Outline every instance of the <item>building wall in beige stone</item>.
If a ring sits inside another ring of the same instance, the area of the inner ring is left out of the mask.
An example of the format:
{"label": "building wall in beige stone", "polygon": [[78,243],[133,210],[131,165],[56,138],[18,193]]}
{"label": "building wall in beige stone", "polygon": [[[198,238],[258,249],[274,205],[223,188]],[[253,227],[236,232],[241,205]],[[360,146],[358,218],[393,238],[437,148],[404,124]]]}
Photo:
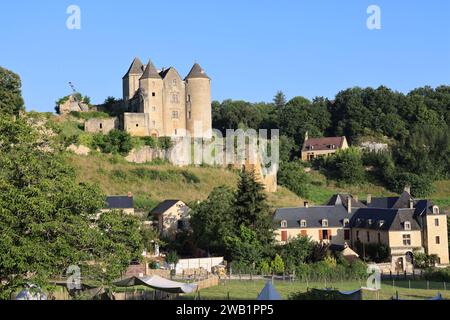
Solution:
{"label": "building wall in beige stone", "polygon": [[[405,250],[411,248],[418,248],[422,247],[422,242],[421,231],[390,231],[389,234],[389,243],[391,248],[405,248]],[[407,234],[411,235],[411,245],[404,245],[403,242],[403,235],[409,235]]]}
{"label": "building wall in beige stone", "polygon": [[281,231],[287,231],[287,235],[288,241],[296,238],[302,235],[302,230],[306,232],[306,236],[310,237],[311,240],[317,242],[321,241],[320,236],[320,232],[323,230],[329,230],[331,233],[331,240],[323,239],[322,238],[323,242],[328,243],[342,245],[346,243],[350,243],[350,240],[345,240],[345,233],[344,228],[280,228],[275,231],[275,239],[277,243],[285,244],[281,240]]}
{"label": "building wall in beige stone", "polygon": [[[424,245],[428,255],[435,254],[439,256],[441,264],[448,264],[449,262],[448,236],[447,229],[447,216],[444,214],[431,214],[426,216],[426,230],[424,240]],[[439,245],[437,242],[435,237],[439,237]],[[437,227],[435,221],[437,219],[438,225]]]}
{"label": "building wall in beige stone", "polygon": [[182,220],[187,223],[189,216],[189,208],[183,201],[179,201],[165,212],[158,217],[158,225],[161,235],[167,237],[172,238],[176,235],[178,228],[178,221]]}
{"label": "building wall in beige stone", "polygon": [[112,118],[100,119],[90,119],[85,122],[85,131],[91,133],[102,133],[106,134],[115,129],[119,129],[119,119],[116,117]]}
{"label": "building wall in beige stone", "polygon": [[130,135],[135,136],[141,137],[145,136],[149,136],[149,115],[144,113],[124,113],[124,131],[129,133]]}
{"label": "building wall in beige stone", "polygon": [[[210,138],[211,134],[210,131],[212,127],[211,104],[211,80],[203,78],[194,78],[186,80],[186,107],[187,129],[193,137],[203,137]],[[196,122],[201,123],[201,133],[195,132]]]}
{"label": "building wall in beige stone", "polygon": [[163,101],[164,105],[163,110],[164,136],[172,137],[185,135],[186,128],[185,103],[184,99],[185,95],[185,87],[184,82],[174,68],[171,68],[168,72],[163,80]]}
{"label": "building wall in beige stone", "polygon": [[164,107],[163,100],[163,80],[150,78],[151,79],[144,79],[140,80],[140,88],[144,91],[145,98],[139,112],[149,114],[149,122],[150,134],[158,137],[164,135],[164,126],[163,111]]}
{"label": "building wall in beige stone", "polygon": [[[362,243],[366,244],[373,243],[379,243],[390,246],[389,245],[389,233],[386,231],[373,230],[369,229],[356,228],[352,228],[352,237],[353,247],[358,240]],[[368,241],[367,233],[369,233],[369,237],[370,239]],[[379,234],[380,236],[377,235]]]}
{"label": "building wall in beige stone", "polygon": [[130,99],[134,96],[136,92],[139,88],[139,80],[141,76],[141,74],[131,74],[127,77],[123,78],[123,97],[124,101],[126,101]]}

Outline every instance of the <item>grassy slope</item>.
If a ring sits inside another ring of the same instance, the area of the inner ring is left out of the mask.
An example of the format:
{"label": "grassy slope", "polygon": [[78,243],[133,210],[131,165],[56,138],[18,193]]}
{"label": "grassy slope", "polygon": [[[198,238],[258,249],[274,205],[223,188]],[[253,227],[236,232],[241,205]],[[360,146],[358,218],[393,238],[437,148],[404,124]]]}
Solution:
{"label": "grassy slope", "polygon": [[[138,205],[149,209],[165,199],[178,199],[188,202],[205,199],[214,187],[225,185],[235,188],[237,183],[238,176],[237,172],[225,169],[208,167],[192,167],[180,168],[167,164],[132,164],[122,160],[118,161],[110,156],[94,154],[87,157],[73,155],[69,155],[69,161],[75,168],[80,182],[88,182],[98,184],[106,195],[119,195],[126,194],[130,191],[135,195]],[[269,203],[273,207],[298,206],[303,203],[301,199],[285,188],[280,188],[278,192],[269,195]],[[142,178],[136,177],[132,171],[137,169],[141,169],[162,172],[160,173],[171,172],[171,179],[166,180]],[[200,178],[198,183],[187,182],[182,176],[182,172],[189,172]],[[117,171],[125,173],[117,176]]]}

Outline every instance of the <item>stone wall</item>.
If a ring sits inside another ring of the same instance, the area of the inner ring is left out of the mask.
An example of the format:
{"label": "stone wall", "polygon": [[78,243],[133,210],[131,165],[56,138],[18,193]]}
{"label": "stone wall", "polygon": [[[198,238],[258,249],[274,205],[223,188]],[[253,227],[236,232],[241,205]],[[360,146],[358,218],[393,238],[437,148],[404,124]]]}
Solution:
{"label": "stone wall", "polygon": [[115,117],[114,118],[110,118],[100,119],[96,118],[88,120],[85,123],[85,131],[91,133],[101,133],[106,134],[115,129],[119,129],[120,124],[118,119],[119,118]]}

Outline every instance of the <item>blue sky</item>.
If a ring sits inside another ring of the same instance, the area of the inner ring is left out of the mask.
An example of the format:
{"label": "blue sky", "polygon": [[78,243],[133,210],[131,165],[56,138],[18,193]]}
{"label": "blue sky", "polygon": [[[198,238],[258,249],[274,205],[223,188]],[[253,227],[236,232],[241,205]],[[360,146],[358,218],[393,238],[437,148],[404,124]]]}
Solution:
{"label": "blue sky", "polygon": [[[450,84],[450,2],[446,0],[410,1],[406,0],[308,0],[249,1],[175,0],[109,1],[105,0],[37,1],[15,0],[1,3],[0,8],[0,65],[19,73],[23,82],[23,93],[28,110],[53,111],[54,101],[70,92],[67,82],[72,81],[80,92],[89,96],[94,103],[100,103],[108,96],[122,97],[121,79],[135,55],[145,61],[151,58],[157,67],[174,66],[182,76],[186,75],[194,62],[199,62],[213,80],[213,99],[222,100],[228,98],[252,101],[270,101],[277,90],[283,90],[288,98],[299,95],[311,98],[315,96],[333,97],[338,91],[353,86],[375,86],[384,85],[403,92],[425,85]],[[381,8],[381,30],[370,30],[366,28],[367,6],[375,4]],[[66,29],[67,7],[76,3],[81,9],[81,30]]]}

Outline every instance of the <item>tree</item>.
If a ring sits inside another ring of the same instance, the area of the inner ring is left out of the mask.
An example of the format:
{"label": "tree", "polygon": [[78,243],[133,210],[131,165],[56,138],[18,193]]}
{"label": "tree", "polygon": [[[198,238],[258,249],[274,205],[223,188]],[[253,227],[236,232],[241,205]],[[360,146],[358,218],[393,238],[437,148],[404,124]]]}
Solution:
{"label": "tree", "polygon": [[310,194],[308,189],[310,180],[309,176],[305,173],[302,165],[298,162],[290,162],[286,163],[282,162],[280,166],[277,176],[278,184],[284,186],[299,196],[303,198],[308,198]]}
{"label": "tree", "polygon": [[351,148],[343,150],[338,150],[335,155],[331,156],[327,158],[325,163],[327,168],[328,174],[336,179],[341,182],[351,184],[358,184],[364,182],[365,171],[363,166],[361,153],[359,149],[351,147]]}
{"label": "tree", "polygon": [[174,266],[178,263],[179,259],[179,258],[176,251],[171,251],[167,254],[166,258],[166,262],[171,265],[175,265]]}
{"label": "tree", "polygon": [[11,71],[0,67],[0,114],[14,115],[18,115],[20,111],[25,111],[24,102],[21,93],[21,81],[19,76]]}
{"label": "tree", "polygon": [[291,240],[285,245],[279,247],[280,255],[285,263],[287,269],[292,271],[302,264],[307,263],[308,257],[311,256],[314,244],[308,237],[300,236]]}
{"label": "tree", "polygon": [[273,242],[273,228],[266,194],[263,185],[256,180],[254,171],[243,170],[240,174],[240,179],[238,183],[238,187],[234,204],[234,219],[236,227],[243,225],[250,228],[256,232],[259,241],[265,246]]}
{"label": "tree", "polygon": [[235,226],[233,213],[234,193],[229,187],[221,186],[216,188],[211,192],[206,200],[197,204],[191,204],[191,213],[190,224],[192,228],[196,244],[200,247],[205,249],[209,252],[224,255],[226,250],[224,244],[225,238],[235,234]]}
{"label": "tree", "polygon": [[236,261],[246,266],[256,266],[261,260],[263,251],[263,247],[258,238],[256,232],[242,224],[239,229],[238,235],[229,236],[225,238],[225,245],[230,254],[233,261]]}
{"label": "tree", "polygon": [[277,254],[274,259],[271,263],[271,268],[274,273],[279,274],[283,273],[285,269],[285,265],[281,257]]}
{"label": "tree", "polygon": [[275,96],[273,100],[274,105],[279,109],[285,106],[286,104],[286,99],[284,93],[282,91],[278,91]]}
{"label": "tree", "polygon": [[142,252],[142,242],[139,231],[139,222],[133,218],[120,213],[103,214],[98,221],[92,220],[104,205],[104,196],[96,186],[77,183],[74,170],[65,163],[63,155],[58,151],[62,148],[45,134],[46,130],[29,125],[30,120],[22,117],[12,119],[8,116],[0,116],[0,204],[0,235],[0,298],[8,298],[10,293],[27,281],[45,287],[52,276],[64,275],[69,265],[79,265],[84,278],[94,277],[98,280],[108,282],[120,276],[132,258],[139,257]]}

